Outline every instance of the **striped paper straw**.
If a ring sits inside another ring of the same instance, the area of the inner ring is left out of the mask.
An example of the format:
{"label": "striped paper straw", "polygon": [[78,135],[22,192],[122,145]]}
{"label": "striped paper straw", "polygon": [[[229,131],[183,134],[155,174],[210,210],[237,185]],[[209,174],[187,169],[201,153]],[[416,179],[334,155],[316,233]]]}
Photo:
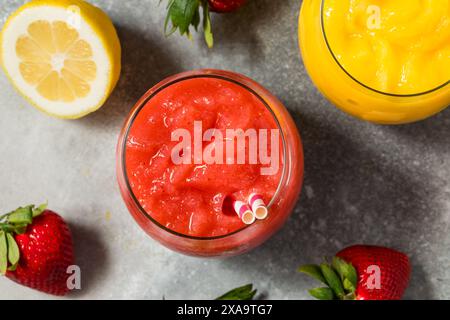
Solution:
{"label": "striped paper straw", "polygon": [[251,224],[255,221],[255,217],[249,205],[241,201],[234,201],[233,203],[233,207],[235,211],[239,217],[243,222],[244,223],[248,225]]}
{"label": "striped paper straw", "polygon": [[254,215],[257,219],[265,219],[268,215],[268,210],[265,204],[261,195],[259,194],[253,193],[248,197],[248,202],[251,207],[252,211]]}

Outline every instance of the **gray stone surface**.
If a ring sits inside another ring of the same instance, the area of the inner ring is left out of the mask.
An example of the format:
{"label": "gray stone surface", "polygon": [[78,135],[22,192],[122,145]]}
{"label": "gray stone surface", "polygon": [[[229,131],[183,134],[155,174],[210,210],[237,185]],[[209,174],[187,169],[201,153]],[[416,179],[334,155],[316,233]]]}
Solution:
{"label": "gray stone surface", "polygon": [[[214,17],[216,45],[213,50],[206,49],[202,41],[191,42],[175,35],[166,40],[162,33],[164,7],[154,0],[101,0],[92,2],[106,10],[116,24],[123,46],[123,72],[119,85],[105,106],[99,111],[78,121],[62,121],[45,116],[32,108],[15,92],[1,72],[0,77],[0,211],[6,211],[22,204],[49,200],[51,208],[65,216],[73,229],[78,260],[83,272],[83,290],[70,296],[74,298],[132,298],[161,299],[212,298],[233,287],[252,282],[267,299],[307,299],[306,289],[315,284],[296,272],[297,266],[333,254],[342,247],[356,243],[368,243],[391,246],[407,252],[412,258],[413,274],[406,298],[450,298],[450,109],[421,123],[393,127],[375,125],[359,121],[335,109],[314,88],[303,67],[297,45],[297,18],[301,1],[252,0],[240,13]],[[295,119],[304,140],[306,171],[303,193],[292,216],[284,228],[264,245],[250,253],[226,260],[207,260],[188,257],[169,251],[146,236],[134,222],[122,202],[115,178],[115,146],[120,127],[134,102],[150,87],[167,76],[181,71],[205,67],[228,69],[248,75],[263,84],[283,101]],[[50,296],[22,287],[2,278],[0,282],[0,299],[18,298],[46,299]],[[24,0],[0,0],[0,25]]]}

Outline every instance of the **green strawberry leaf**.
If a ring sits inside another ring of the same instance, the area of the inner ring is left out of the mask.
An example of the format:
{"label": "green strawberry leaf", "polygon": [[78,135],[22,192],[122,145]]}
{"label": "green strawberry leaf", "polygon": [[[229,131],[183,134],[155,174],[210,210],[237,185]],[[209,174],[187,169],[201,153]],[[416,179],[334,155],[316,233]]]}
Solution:
{"label": "green strawberry leaf", "polygon": [[4,275],[6,273],[8,265],[8,254],[7,241],[6,236],[4,231],[0,231],[0,273]]}
{"label": "green strawberry leaf", "polygon": [[9,232],[15,232],[17,234],[24,234],[26,232],[28,224],[18,224],[20,225],[15,225],[13,229]]}
{"label": "green strawberry leaf", "polygon": [[43,204],[42,204],[36,208],[35,207],[32,211],[32,217],[34,218],[38,216],[44,212],[46,210],[48,206],[48,202],[47,202]]}
{"label": "green strawberry leaf", "polygon": [[47,202],[37,207],[33,205],[29,205],[24,207],[20,207],[17,209],[4,215],[0,216],[0,230],[1,230],[7,233],[12,233],[21,234],[25,233],[28,225],[32,224],[33,218],[34,218],[42,214],[47,208]]}
{"label": "green strawberry leaf", "polygon": [[[345,290],[354,291],[357,285],[357,273],[355,269],[352,265],[353,264],[348,263],[344,260],[338,257],[334,257],[332,263],[333,268],[337,271],[340,276],[342,282],[343,282]],[[348,284],[346,286],[345,280],[347,279]]]}
{"label": "green strawberry leaf", "polygon": [[324,263],[320,264],[320,268],[325,279],[329,286],[333,291],[338,298],[342,299],[345,294],[343,286],[339,277],[336,273],[328,264]]}
{"label": "green strawberry leaf", "polygon": [[178,29],[181,35],[185,34],[189,35],[189,28],[193,21],[197,11],[198,11],[200,4],[200,0],[175,0],[170,3],[168,10],[169,18],[172,24],[173,28]]}
{"label": "green strawberry leaf", "polygon": [[9,271],[15,271],[17,269],[18,263],[17,263],[13,265],[11,265],[6,269]]}
{"label": "green strawberry leaf", "polygon": [[33,216],[33,211],[34,205],[29,205],[31,206],[21,207],[19,208],[9,214],[7,219],[8,223],[15,224],[31,224]]}
{"label": "green strawberry leaf", "polygon": [[0,216],[0,273],[5,274],[7,270],[13,271],[16,270],[20,257],[20,251],[16,241],[13,235],[14,233],[19,234],[25,233],[28,225],[32,223],[34,217],[37,217],[45,211],[47,207],[47,203],[45,203],[36,208],[34,205],[29,205],[24,207],[20,207],[17,209],[4,215]]}
{"label": "green strawberry leaf", "polygon": [[335,270],[340,276],[342,280],[344,277],[344,265],[347,263],[342,259],[340,258],[335,256],[332,260],[332,266]]}
{"label": "green strawberry leaf", "polygon": [[320,267],[316,265],[304,265],[299,268],[298,271],[308,275],[312,277],[325,284],[327,284],[327,283],[323,275]]}
{"label": "green strawberry leaf", "polygon": [[[177,28],[173,25],[172,24],[172,28],[169,30],[171,31],[167,31],[169,22],[171,18],[171,15],[169,14],[167,14],[164,25],[164,32],[166,36],[167,37],[174,33],[175,32]],[[169,10],[169,9],[175,0],[170,0],[167,7],[167,10]],[[162,0],[160,2],[161,4]]]}
{"label": "green strawberry leaf", "polygon": [[347,278],[344,278],[343,283],[342,281],[343,286],[346,291],[346,292],[353,293],[356,289],[352,282]]}
{"label": "green strawberry leaf", "polygon": [[255,295],[257,291],[258,290],[253,290],[253,286],[252,284],[248,284],[241,287],[236,288],[232,290],[217,298],[215,299],[218,300],[252,300]]}
{"label": "green strawberry leaf", "polygon": [[14,226],[6,223],[0,223],[0,230],[6,232],[15,232],[15,231],[17,227],[18,226]]}
{"label": "green strawberry leaf", "polygon": [[200,24],[201,19],[200,12],[199,10],[196,10],[192,19],[191,24],[193,26],[196,31],[198,31],[198,27]]}
{"label": "green strawberry leaf", "polygon": [[356,294],[353,292],[351,292],[344,296],[343,300],[355,300],[356,298]]}
{"label": "green strawberry leaf", "polygon": [[17,264],[20,258],[20,253],[19,248],[14,238],[11,234],[12,233],[7,233],[6,235],[8,247],[8,259],[10,264],[14,266],[15,265]]}
{"label": "green strawberry leaf", "polygon": [[205,42],[206,42],[209,48],[213,48],[214,40],[212,30],[210,14],[208,5],[207,5],[203,7],[204,18],[203,16],[203,25]]}
{"label": "green strawberry leaf", "polygon": [[311,289],[308,291],[310,294],[310,295],[319,300],[332,300],[334,299],[334,295],[332,290],[330,288],[326,287],[320,287],[322,288],[317,288]]}
{"label": "green strawberry leaf", "polygon": [[346,269],[345,275],[346,279],[348,279],[355,289],[358,283],[358,276],[355,268],[351,264],[347,264]]}
{"label": "green strawberry leaf", "polygon": [[[213,45],[213,38],[211,24],[210,13],[207,0],[169,0],[167,7],[168,12],[164,24],[164,32],[166,36],[169,36],[178,30],[181,35],[186,35],[190,40],[191,38],[190,27],[192,26],[197,32],[200,25],[202,17],[200,13],[200,7],[203,11],[203,25],[205,41],[210,49]],[[169,28],[169,21],[171,26]]]}

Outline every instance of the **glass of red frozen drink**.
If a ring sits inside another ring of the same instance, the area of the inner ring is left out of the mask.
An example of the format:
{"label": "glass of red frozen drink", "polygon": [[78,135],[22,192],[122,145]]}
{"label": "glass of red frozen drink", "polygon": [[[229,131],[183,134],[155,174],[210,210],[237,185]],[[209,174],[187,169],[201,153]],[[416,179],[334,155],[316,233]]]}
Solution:
{"label": "glass of red frozen drink", "polygon": [[[170,249],[189,255],[200,256],[228,256],[240,254],[258,246],[275,233],[287,220],[299,196],[303,179],[303,153],[301,141],[296,125],[282,103],[258,83],[242,75],[226,71],[214,70],[199,70],[183,73],[167,78],[149,90],[137,103],[130,113],[120,134],[117,150],[117,174],[121,193],[132,216],[149,235]],[[267,206],[268,216],[248,225],[236,212],[234,203],[246,203],[251,194],[257,194]]]}

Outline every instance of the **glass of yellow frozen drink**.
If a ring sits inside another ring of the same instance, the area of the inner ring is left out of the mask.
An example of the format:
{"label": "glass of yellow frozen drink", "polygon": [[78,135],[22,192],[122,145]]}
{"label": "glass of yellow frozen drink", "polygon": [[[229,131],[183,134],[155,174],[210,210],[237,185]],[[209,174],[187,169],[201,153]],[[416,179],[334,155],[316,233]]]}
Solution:
{"label": "glass of yellow frozen drink", "polygon": [[450,103],[450,0],[304,0],[300,14],[299,29],[300,46],[304,63],[314,83],[327,98],[341,109],[357,117],[368,121],[385,124],[397,124],[413,122],[426,118],[446,108]]}

